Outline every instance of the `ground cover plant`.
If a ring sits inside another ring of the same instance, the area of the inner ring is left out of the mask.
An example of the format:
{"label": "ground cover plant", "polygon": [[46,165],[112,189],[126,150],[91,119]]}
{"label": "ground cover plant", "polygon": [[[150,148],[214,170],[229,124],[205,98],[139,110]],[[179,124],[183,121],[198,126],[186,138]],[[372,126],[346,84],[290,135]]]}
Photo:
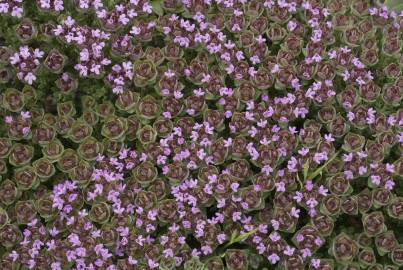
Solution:
{"label": "ground cover plant", "polygon": [[402,72],[403,14],[399,0],[383,4],[361,0],[0,0],[0,270],[37,269],[43,270],[92,269],[226,270],[271,269],[296,270],[394,270],[403,269],[403,81]]}

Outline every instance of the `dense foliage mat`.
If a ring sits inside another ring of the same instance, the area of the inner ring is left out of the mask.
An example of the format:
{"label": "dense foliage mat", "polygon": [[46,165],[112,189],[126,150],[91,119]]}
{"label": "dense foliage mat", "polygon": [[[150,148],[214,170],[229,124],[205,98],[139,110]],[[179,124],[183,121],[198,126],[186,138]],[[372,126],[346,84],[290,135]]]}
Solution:
{"label": "dense foliage mat", "polygon": [[403,270],[403,75],[403,15],[399,1],[386,1],[395,11],[366,0],[15,0],[0,0],[0,270],[30,269],[51,270],[83,269],[194,270],[302,269],[329,270]]}

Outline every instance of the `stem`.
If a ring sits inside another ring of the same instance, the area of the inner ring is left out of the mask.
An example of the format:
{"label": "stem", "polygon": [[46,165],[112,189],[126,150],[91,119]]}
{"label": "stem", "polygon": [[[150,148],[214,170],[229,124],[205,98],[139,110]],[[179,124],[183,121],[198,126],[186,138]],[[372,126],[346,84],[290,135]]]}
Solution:
{"label": "stem", "polygon": [[332,161],[337,157],[340,152],[339,150],[338,152],[337,152],[328,160],[327,160],[325,164],[320,167],[311,174],[309,175],[307,179],[313,180],[315,177],[321,173],[322,173],[323,169]]}

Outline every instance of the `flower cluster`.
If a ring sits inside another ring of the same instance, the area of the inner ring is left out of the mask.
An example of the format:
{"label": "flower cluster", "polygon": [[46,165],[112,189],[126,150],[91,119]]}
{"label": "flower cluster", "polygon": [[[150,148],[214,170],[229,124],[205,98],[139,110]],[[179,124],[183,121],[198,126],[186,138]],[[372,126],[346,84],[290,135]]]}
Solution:
{"label": "flower cluster", "polygon": [[367,0],[168,0],[160,1],[138,0],[117,1],[83,0],[62,1],[54,0],[0,1],[0,269],[61,269],[216,270],[280,269],[293,270],[339,270],[364,269],[397,270],[403,267],[403,243],[398,233],[403,217],[403,54],[403,14]]}
{"label": "flower cluster", "polygon": [[62,0],[36,0],[37,4],[39,9],[46,12],[60,12],[64,10],[64,4]]}
{"label": "flower cluster", "polygon": [[77,70],[80,75],[84,77],[93,76],[100,76],[103,71],[104,66],[108,66],[111,62],[108,58],[104,57],[102,50],[106,46],[105,42],[109,40],[110,34],[103,31],[85,26],[78,25],[72,17],[68,16],[64,21],[62,25],[57,25],[53,31],[54,36],[57,37],[65,43],[71,45],[75,45],[79,50],[79,63],[74,66],[74,69]]}
{"label": "flower cluster", "polygon": [[37,79],[36,74],[40,66],[40,60],[44,56],[44,52],[37,48],[35,49],[31,48],[27,46],[21,46],[18,52],[14,53],[10,58],[10,64],[13,65],[17,72],[17,78],[25,82],[30,85]]}
{"label": "flower cluster", "polygon": [[23,8],[23,4],[24,0],[1,0],[0,3],[0,12],[1,16],[7,15],[11,15],[13,17],[22,18],[24,10]]}

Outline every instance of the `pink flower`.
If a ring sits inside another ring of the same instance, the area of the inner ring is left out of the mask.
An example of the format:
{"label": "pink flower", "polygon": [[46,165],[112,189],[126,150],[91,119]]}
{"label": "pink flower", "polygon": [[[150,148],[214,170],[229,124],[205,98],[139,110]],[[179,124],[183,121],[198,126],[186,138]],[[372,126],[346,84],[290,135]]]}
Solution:
{"label": "pink flower", "polygon": [[280,262],[280,257],[276,254],[274,253],[269,256],[267,258],[271,264],[276,264],[279,260]]}
{"label": "pink flower", "polygon": [[4,119],[5,123],[10,124],[13,122],[13,117],[11,116],[5,116],[5,121]]}

